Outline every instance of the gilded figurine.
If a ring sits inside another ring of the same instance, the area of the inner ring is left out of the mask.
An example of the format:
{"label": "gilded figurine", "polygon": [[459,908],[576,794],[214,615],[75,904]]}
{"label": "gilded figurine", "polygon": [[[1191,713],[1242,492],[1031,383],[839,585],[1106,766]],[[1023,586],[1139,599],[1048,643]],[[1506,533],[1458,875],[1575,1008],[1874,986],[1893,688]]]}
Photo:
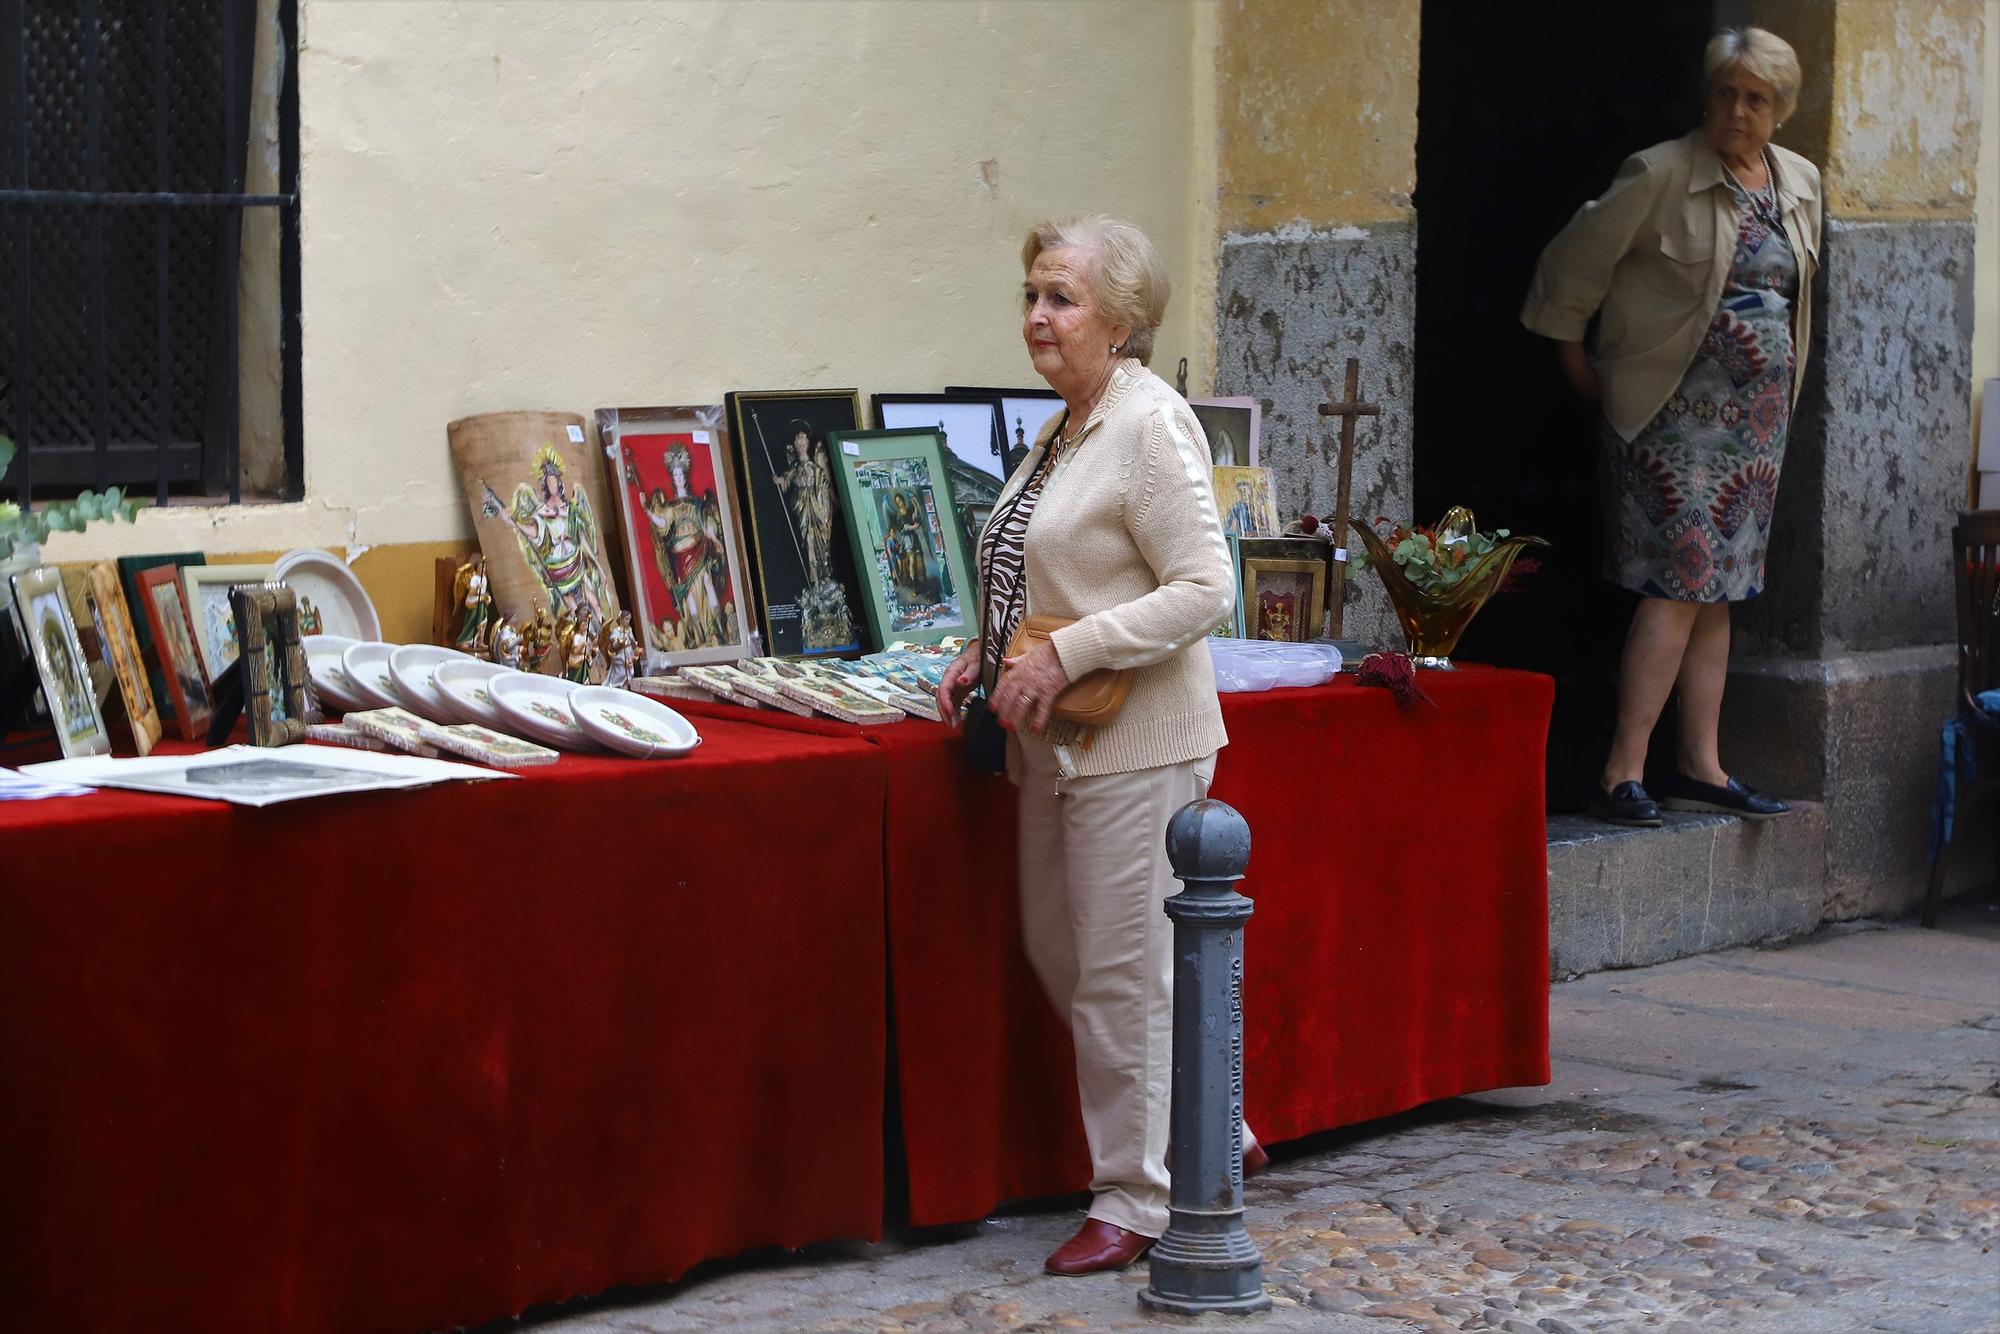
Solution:
{"label": "gilded figurine", "polygon": [[592,678],[595,654],[593,640],[597,619],[585,609],[566,614],[558,623],[555,634],[559,674],[565,681],[588,684]]}
{"label": "gilded figurine", "polygon": [[494,601],[491,595],[484,555],[476,555],[458,567],[454,580],[453,602],[460,614],[460,621],[454,637],[453,647],[479,658],[490,657],[488,641],[491,632]]}
{"label": "gilded figurine", "polygon": [[521,629],[521,671],[542,671],[555,640],[555,624],[546,607],[538,606],[533,619]]}

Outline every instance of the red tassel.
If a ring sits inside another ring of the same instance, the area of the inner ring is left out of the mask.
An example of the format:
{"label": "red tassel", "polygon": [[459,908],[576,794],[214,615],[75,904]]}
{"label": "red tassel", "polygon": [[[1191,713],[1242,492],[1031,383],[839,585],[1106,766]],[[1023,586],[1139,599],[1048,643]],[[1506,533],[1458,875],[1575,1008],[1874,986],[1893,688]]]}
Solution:
{"label": "red tassel", "polygon": [[1381,686],[1390,690],[1403,709],[1413,708],[1419,703],[1435,703],[1417,684],[1416,670],[1409,656],[1401,652],[1376,652],[1364,658],[1357,672],[1357,679],[1361,684]]}

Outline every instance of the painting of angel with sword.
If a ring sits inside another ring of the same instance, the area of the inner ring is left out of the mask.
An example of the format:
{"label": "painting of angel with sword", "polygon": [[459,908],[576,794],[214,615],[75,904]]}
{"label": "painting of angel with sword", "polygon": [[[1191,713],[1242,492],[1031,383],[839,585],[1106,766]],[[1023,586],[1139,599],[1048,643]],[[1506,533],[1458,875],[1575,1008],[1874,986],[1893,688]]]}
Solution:
{"label": "painting of angel with sword", "polygon": [[525,560],[543,586],[558,613],[589,611],[602,621],[617,613],[616,603],[602,559],[599,531],[589,498],[583,489],[566,485],[564,459],[553,446],[544,446],[533,459],[539,493],[526,482],[517,483],[510,506],[481,478],[483,517],[507,519]]}

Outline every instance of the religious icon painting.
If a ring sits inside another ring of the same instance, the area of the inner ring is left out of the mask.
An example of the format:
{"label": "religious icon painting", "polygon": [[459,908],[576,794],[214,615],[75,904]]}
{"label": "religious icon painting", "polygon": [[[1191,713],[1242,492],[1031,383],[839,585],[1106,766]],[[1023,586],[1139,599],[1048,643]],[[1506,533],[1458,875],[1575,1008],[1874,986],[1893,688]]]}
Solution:
{"label": "religious icon painting", "polygon": [[880,642],[930,643],[976,633],[978,616],[969,549],[956,516],[947,450],[936,428],[835,433],[835,458],[840,488],[853,519],[850,531],[856,565],[865,573],[865,608]]}
{"label": "religious icon painting", "polygon": [[1259,464],[1259,439],[1261,423],[1261,408],[1258,400],[1250,397],[1206,397],[1187,400],[1208,441],[1212,464],[1218,467],[1253,467]]}
{"label": "religious icon painting", "polygon": [[946,393],[959,396],[967,395],[996,398],[1001,406],[1004,467],[1004,475],[1010,475],[1032,449],[1043,426],[1065,408],[1062,401],[1054,391],[1043,388],[985,388],[961,386],[948,386]]}
{"label": "religious icon painting", "polygon": [[944,443],[951,484],[956,501],[956,518],[970,550],[974,550],[983,520],[976,527],[972,507],[981,507],[989,516],[1006,478],[1006,451],[1001,430],[1002,410],[997,395],[949,394],[877,394],[872,398],[877,427],[883,429],[935,428]]}
{"label": "religious icon painting", "polygon": [[518,626],[530,623],[541,609],[557,621],[587,613],[601,624],[615,620],[621,609],[605,526],[614,512],[602,460],[589,441],[585,420],[575,414],[544,411],[513,411],[467,417],[448,424],[447,435],[486,565],[495,614]]}
{"label": "religious icon painting", "polygon": [[296,596],[291,588],[275,583],[239,585],[230,589],[230,600],[237,623],[245,713],[252,746],[282,746],[305,740],[307,727],[317,720],[310,693]]}
{"label": "religious icon painting", "polygon": [[115,562],[106,559],[88,570],[86,599],[102,652],[112,670],[139,756],[148,754],[162,734],[162,725]]}
{"label": "religious icon painting", "polygon": [[275,577],[275,567],[270,565],[240,565],[218,566],[188,566],[181,570],[181,578],[207,680],[212,683],[237,659],[239,648],[234,610],[229,597],[229,590],[236,584],[265,582]]}
{"label": "religious icon painting", "polygon": [[180,577],[180,567],[169,563],[138,570],[135,578],[140,603],[152,635],[156,659],[183,738],[192,742],[204,739],[213,715],[213,701],[205,671],[196,646],[194,628]]}
{"label": "religious icon painting", "polygon": [[1276,537],[1281,529],[1271,471],[1260,467],[1231,467],[1217,466],[1212,469],[1213,490],[1225,533],[1243,537],[1259,538]]}
{"label": "religious icon painting", "polygon": [[624,538],[630,606],[640,631],[646,672],[657,673],[681,666],[742,658],[756,652],[739,505],[722,406],[599,409],[596,415],[598,434],[611,464],[619,497],[617,511]]}
{"label": "religious icon painting", "polygon": [[64,758],[104,754],[112,748],[90,679],[82,646],[63,586],[61,574],[55,567],[44,566],[12,576],[13,593],[39,677],[47,711]]}
{"label": "religious icon painting", "polygon": [[1239,606],[1244,638],[1280,642],[1305,642],[1318,638],[1323,628],[1331,548],[1316,539],[1280,539],[1238,541],[1235,545],[1238,557]]}
{"label": "religious icon painting", "polygon": [[841,503],[829,440],[833,433],[854,430],[860,422],[859,396],[852,388],[797,391],[733,391],[727,395],[727,416],[734,449],[752,572],[756,586],[763,651],[774,656],[815,657],[853,655],[872,647],[863,611],[862,583],[852,558],[847,511]]}
{"label": "religious icon painting", "polygon": [[142,658],[146,662],[154,702],[164,720],[173,720],[177,716],[173,693],[169,688],[155,643],[150,617],[144,611],[147,596],[138,583],[141,572],[160,566],[183,567],[207,563],[205,555],[199,552],[180,553],[126,556],[116,559],[119,575],[128,606],[133,609],[132,620]]}

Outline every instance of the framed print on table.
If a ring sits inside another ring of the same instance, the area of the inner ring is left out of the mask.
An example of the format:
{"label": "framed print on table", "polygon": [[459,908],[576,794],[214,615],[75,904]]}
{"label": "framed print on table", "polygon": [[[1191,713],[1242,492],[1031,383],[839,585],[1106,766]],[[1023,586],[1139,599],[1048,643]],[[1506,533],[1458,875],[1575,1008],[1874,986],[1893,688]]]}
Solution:
{"label": "framed print on table", "polygon": [[988,388],[964,386],[948,386],[946,393],[954,395],[972,395],[998,398],[1001,406],[1004,464],[1009,475],[1033,447],[1040,429],[1064,407],[1060,396],[1047,388]]}
{"label": "framed print on table", "polygon": [[139,577],[143,572],[159,566],[170,566],[178,569],[206,563],[206,556],[200,552],[124,556],[117,558],[117,564],[128,606],[133,609],[132,619],[142,657],[146,660],[154,701],[163,719],[175,719],[174,694],[168,687],[160,657],[156,651],[151,622],[143,610],[148,597],[140,586]]}
{"label": "framed print on table", "polygon": [[304,741],[313,710],[304,655],[296,594],[290,588],[276,584],[238,585],[229,591],[236,622],[242,669],[244,708],[251,745],[263,747],[282,746]]}
{"label": "framed print on table", "polygon": [[1332,549],[1329,544],[1313,538],[1277,538],[1273,539],[1239,539],[1233,543],[1238,562],[1239,611],[1244,639],[1304,643],[1319,637],[1323,626]]}
{"label": "framed print on table", "polygon": [[833,439],[839,486],[850,516],[855,564],[867,575],[863,600],[879,642],[934,643],[947,637],[976,635],[978,618],[969,551],[955,517],[946,447],[935,428],[834,433]]}
{"label": "framed print on table", "polygon": [[275,567],[270,565],[204,565],[183,568],[181,575],[188,611],[195,627],[196,641],[208,681],[213,683],[238,657],[237,629],[228,591],[235,584],[267,582],[275,577]]}
{"label": "framed print on table", "polygon": [[868,631],[862,613],[862,585],[853,563],[846,514],[840,503],[828,438],[833,432],[854,430],[859,424],[859,397],[853,388],[795,391],[731,391],[725,400],[736,461],[765,653],[776,656],[839,656],[866,651]]}
{"label": "framed print on table", "polygon": [[1259,465],[1260,401],[1251,397],[1206,397],[1187,399],[1207,438],[1213,466],[1239,467]]}
{"label": "framed print on table", "polygon": [[139,756],[147,755],[162,735],[162,725],[116,564],[109,559],[92,566],[87,574],[87,602],[105,660],[110,664]]}
{"label": "framed print on table", "polygon": [[992,395],[950,394],[877,394],[872,399],[878,429],[936,428],[944,442],[955,508],[953,513],[970,550],[976,549],[977,537],[998,498],[1006,476],[1002,435],[1000,400]]}
{"label": "framed print on table", "polygon": [[598,409],[595,424],[611,465],[625,550],[631,607],[640,632],[647,674],[687,665],[738,659],[758,652],[750,606],[740,507],[723,407],[711,406]]}
{"label": "framed print on table", "polygon": [[203,741],[213,715],[213,702],[205,670],[196,647],[194,625],[185,600],[180,567],[164,564],[140,570],[136,576],[139,600],[152,635],[156,659],[183,738],[189,741]]}
{"label": "framed print on table", "polygon": [[69,610],[60,572],[55,567],[44,566],[12,576],[14,597],[38,673],[46,706],[64,758],[108,754],[111,744],[90,681],[77,628]]}
{"label": "framed print on table", "polygon": [[1271,471],[1266,467],[1212,467],[1213,490],[1225,533],[1248,538],[1271,538],[1279,535],[1280,525]]}

